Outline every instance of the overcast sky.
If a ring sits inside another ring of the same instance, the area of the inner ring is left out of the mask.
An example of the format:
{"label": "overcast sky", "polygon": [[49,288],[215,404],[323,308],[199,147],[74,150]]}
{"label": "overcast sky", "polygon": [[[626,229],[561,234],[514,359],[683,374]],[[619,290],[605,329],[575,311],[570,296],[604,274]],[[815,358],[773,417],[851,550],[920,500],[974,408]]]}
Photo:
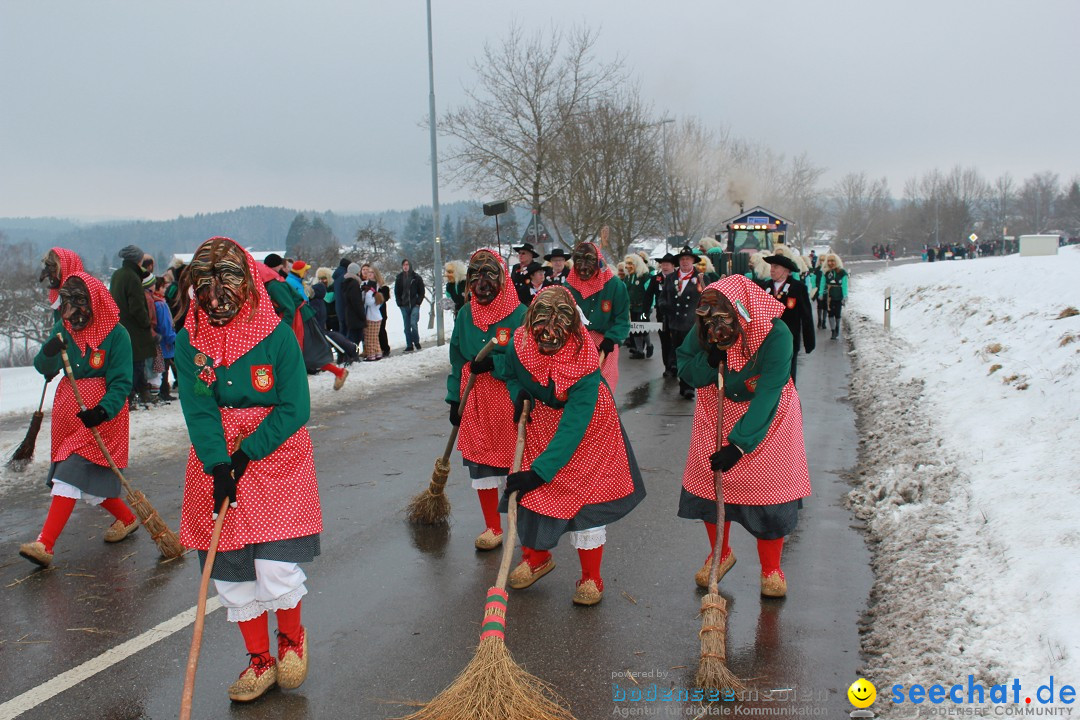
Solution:
{"label": "overcast sky", "polygon": [[[424,0],[187,1],[177,2],[54,0],[47,2],[0,0],[0,216],[50,216],[167,218],[258,204],[343,212],[409,208],[431,202],[428,133],[420,124],[428,110],[426,12]],[[461,103],[463,87],[474,84],[470,64],[485,42],[498,44],[513,21],[530,28],[584,24],[599,30],[598,55],[609,60],[620,54],[659,113],[694,116],[790,156],[804,152],[828,170],[828,183],[853,170],[886,177],[898,197],[906,180],[936,167],[975,166],[989,181],[1008,171],[1018,181],[1047,169],[1067,180],[1080,173],[1080,87],[1076,35],[1080,22],[1079,0],[544,0],[433,0],[437,112]],[[442,185],[441,201],[472,197],[466,190]]]}

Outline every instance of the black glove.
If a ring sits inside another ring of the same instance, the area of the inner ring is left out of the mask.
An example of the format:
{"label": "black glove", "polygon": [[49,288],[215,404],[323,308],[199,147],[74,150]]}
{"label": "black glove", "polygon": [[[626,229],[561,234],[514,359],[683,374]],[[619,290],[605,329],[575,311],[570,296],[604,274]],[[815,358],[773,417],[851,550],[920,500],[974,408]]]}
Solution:
{"label": "black glove", "polygon": [[510,493],[517,491],[519,499],[527,493],[545,484],[544,480],[532,470],[510,473],[507,477],[506,486],[504,496],[509,497]]}
{"label": "black glove", "polygon": [[236,507],[236,496],[237,482],[233,476],[231,463],[220,463],[212,468],[213,482],[213,516],[216,520],[221,505],[226,499],[230,499],[230,507]]}
{"label": "black glove", "polygon": [[605,337],[600,343],[598,347],[598,350],[606,355],[610,354],[615,348],[615,343],[609,338]]}
{"label": "black glove", "polygon": [[707,361],[710,366],[718,369],[722,362],[726,364],[726,350],[722,350],[718,347],[710,344],[709,348]]}
{"label": "black glove", "polygon": [[251,459],[243,450],[238,447],[236,451],[230,456],[231,466],[234,481],[234,485],[240,481]]}
{"label": "black glove", "polygon": [[524,404],[526,400],[531,399],[530,394],[524,390],[520,390],[514,402],[514,413],[513,420],[515,424],[519,423],[521,417],[524,409]]}
{"label": "black glove", "polygon": [[494,367],[494,360],[490,355],[480,360],[474,360],[469,363],[471,374],[476,375],[492,371]]}
{"label": "black glove", "polygon": [[93,428],[108,420],[107,412],[99,405],[92,408],[75,413],[76,415],[88,429]]}
{"label": "black glove", "polygon": [[45,343],[41,350],[46,357],[53,357],[60,353],[61,350],[66,348],[66,344],[62,338],[58,335],[52,337],[49,341]]}
{"label": "black glove", "polygon": [[455,401],[450,402],[449,419],[451,424],[455,427],[460,426],[461,419],[460,412],[460,403]]}
{"label": "black glove", "polygon": [[731,470],[736,463],[740,460],[744,453],[735,445],[730,444],[724,446],[710,456],[710,466],[713,472],[720,471],[725,472]]}

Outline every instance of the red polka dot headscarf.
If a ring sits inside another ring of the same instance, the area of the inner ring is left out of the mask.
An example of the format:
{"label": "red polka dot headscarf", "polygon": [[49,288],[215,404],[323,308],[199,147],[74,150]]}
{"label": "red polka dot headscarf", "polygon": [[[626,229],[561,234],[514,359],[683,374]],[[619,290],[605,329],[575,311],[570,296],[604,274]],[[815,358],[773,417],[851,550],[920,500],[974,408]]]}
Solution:
{"label": "red polka dot headscarf", "polygon": [[[73,273],[84,271],[84,267],[80,256],[75,252],[66,248],[58,247],[54,247],[49,250],[57,257],[59,268],[59,276],[61,284]],[[50,305],[56,305],[58,298],[58,289],[49,288],[48,293]]]}
{"label": "red polka dot headscarf", "polygon": [[732,371],[741,370],[749,359],[756,353],[773,327],[772,320],[781,316],[784,306],[750,279],[742,275],[728,275],[709,285],[706,289],[716,289],[732,303],[745,338],[745,346],[741,337],[727,352],[728,366]]}
{"label": "red polka dot headscarf", "polygon": [[215,366],[228,366],[244,355],[271,333],[280,322],[263,283],[256,279],[257,264],[249,253],[229,238],[215,237],[204,242],[195,253],[196,258],[207,244],[227,241],[235,246],[236,254],[246,261],[246,283],[248,287],[248,298],[234,317],[225,326],[215,326],[211,324],[208,316],[194,299],[194,290],[190,285],[190,268],[185,278],[188,289],[188,296],[193,312],[189,312],[189,320],[184,326],[188,329],[191,345],[212,359]]}
{"label": "red polka dot headscarf", "polygon": [[[589,337],[584,325],[579,323],[574,332],[560,350],[553,355],[545,355],[540,352],[531,330],[528,315],[523,326],[517,329],[514,336],[515,350],[522,365],[539,384],[545,385],[554,380],[556,397],[565,397],[566,390],[583,377],[599,369],[599,355],[595,345]],[[549,301],[567,302],[573,307],[575,314],[579,312],[572,295],[565,287],[556,285],[543,289],[534,299],[530,308],[535,308]]]}
{"label": "red polka dot headscarf", "polygon": [[598,269],[588,281],[584,280],[578,275],[576,267],[572,268],[567,279],[567,283],[580,293],[583,298],[587,298],[601,290],[607,282],[614,274],[605,261],[599,247],[595,243],[585,242],[580,244],[591,246],[598,258]]}
{"label": "red polka dot headscarf", "polygon": [[98,349],[119,321],[119,310],[110,292],[101,281],[85,272],[79,271],[64,276],[63,285],[67,284],[73,278],[79,278],[86,286],[89,292],[92,317],[90,324],[81,331],[74,331],[67,320],[63,321],[65,328],[84,355],[86,348]]}
{"label": "red polka dot headscarf", "polygon": [[500,321],[515,311],[521,303],[509,277],[509,270],[505,260],[494,248],[480,248],[470,258],[470,268],[477,255],[483,252],[490,253],[497,261],[500,267],[502,278],[500,290],[497,296],[488,305],[481,305],[470,292],[470,306],[473,323],[478,328],[486,332],[491,325]]}

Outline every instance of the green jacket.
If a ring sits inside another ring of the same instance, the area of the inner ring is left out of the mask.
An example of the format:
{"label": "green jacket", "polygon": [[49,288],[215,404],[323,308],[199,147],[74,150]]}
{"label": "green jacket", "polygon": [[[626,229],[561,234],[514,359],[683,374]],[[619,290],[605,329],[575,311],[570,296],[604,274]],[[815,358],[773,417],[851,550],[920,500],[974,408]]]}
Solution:
{"label": "green jacket", "polygon": [[[588,330],[598,332],[618,346],[629,336],[629,296],[624,282],[613,275],[600,291],[587,298],[583,298],[575,288],[569,284],[565,285],[573,295],[575,301],[589,320]],[[606,303],[608,310],[604,309]]]}
{"label": "green jacket", "polygon": [[[735,402],[750,402],[745,413],[735,424],[728,437],[728,442],[736,445],[746,453],[753,452],[765,437],[779,408],[781,393],[789,378],[794,344],[790,330],[780,318],[774,318],[772,329],[756,352],[741,370],[724,372],[724,397]],[[701,346],[697,332],[691,331],[677,350],[678,377],[697,389],[718,382],[718,370],[709,365],[707,353]],[[746,384],[755,378],[752,389]]]}
{"label": "green jacket", "polygon": [[826,298],[831,297],[835,299],[845,300],[848,296],[848,274],[846,270],[842,269],[825,271],[819,279],[819,297]]}
{"label": "green jacket", "polygon": [[[449,354],[451,369],[447,379],[447,394],[445,400],[448,403],[460,401],[461,376],[463,366],[471,361],[487,342],[502,329],[507,339],[506,345],[496,345],[491,354],[493,358],[505,353],[512,345],[514,331],[522,325],[527,309],[526,305],[520,305],[505,318],[489,326],[486,332],[477,327],[472,320],[472,308],[470,303],[463,305],[457,316],[449,345]],[[511,400],[515,398],[517,394],[511,394]]]}
{"label": "green jacket", "polygon": [[291,324],[294,314],[299,310],[301,314],[301,320],[308,320],[315,315],[314,311],[306,301],[299,297],[297,291],[286,282],[272,280],[264,284],[277,313],[287,324]]}
{"label": "green jacket", "polygon": [[151,319],[138,265],[130,260],[124,260],[121,266],[112,275],[110,283],[110,293],[118,306],[120,322],[127,330],[130,337],[133,362],[153,357],[156,352],[156,345],[151,328]]}
{"label": "green jacket", "polygon": [[[195,363],[196,349],[191,345],[188,329],[183,329],[177,335],[175,358],[180,399],[191,442],[205,472],[210,473],[213,466],[230,461],[221,416],[220,407],[246,408],[271,406],[272,410],[253,433],[245,438],[239,447],[253,460],[260,460],[271,454],[308,421],[310,414],[310,398],[307,374],[301,351],[291,328],[285,323],[279,323],[273,332],[229,367],[214,367],[215,379],[209,387],[198,375],[201,370]],[[271,366],[273,386],[263,393],[255,388],[253,366]]]}
{"label": "green jacket", "polygon": [[580,444],[594,415],[599,395],[599,387],[603,379],[599,369],[581,378],[568,389],[566,401],[556,400],[554,382],[541,386],[522,365],[512,341],[506,352],[495,358],[494,377],[505,382],[512,398],[516,398],[522,388],[536,401],[556,409],[564,409],[554,435],[544,451],[532,461],[531,469],[546,482],[550,482],[561,469],[568,463]]}
{"label": "green jacket", "polygon": [[[104,377],[106,382],[106,392],[99,404],[105,411],[109,419],[114,418],[122,409],[132,390],[133,384],[133,366],[131,342],[127,331],[119,322],[108,335],[98,350],[104,352],[104,362],[101,368],[92,368],[88,359],[83,353],[84,348],[77,347],[73,339],[61,322],[57,322],[51,330],[50,337],[61,333],[67,346],[67,353],[76,379]],[[40,350],[34,360],[34,369],[46,376],[64,372],[62,357],[59,353],[52,357],[46,357]]]}
{"label": "green jacket", "polygon": [[627,292],[630,312],[648,314],[652,308],[653,296],[647,291],[653,276],[650,272],[644,275],[630,274],[624,281]]}

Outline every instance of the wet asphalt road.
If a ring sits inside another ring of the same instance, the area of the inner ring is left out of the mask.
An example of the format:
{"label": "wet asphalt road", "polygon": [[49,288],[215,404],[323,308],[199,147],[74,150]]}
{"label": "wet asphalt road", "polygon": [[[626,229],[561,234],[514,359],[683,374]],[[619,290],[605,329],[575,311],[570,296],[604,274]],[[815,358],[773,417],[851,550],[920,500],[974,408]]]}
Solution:
{"label": "wet asphalt road", "polygon": [[[400,511],[425,484],[449,430],[443,403],[445,376],[431,376],[374,396],[349,409],[316,409],[311,423],[324,510],[323,555],[307,567],[310,593],[304,601],[304,620],[310,631],[311,673],[299,691],[274,691],[253,705],[230,705],[224,690],[247,663],[239,633],[219,609],[207,618],[193,716],[197,718],[391,718],[406,714],[447,685],[473,656],[486,590],[495,580],[499,554],[474,552],[471,541],[482,528],[479,506],[455,455],[448,493],[454,509],[449,530],[411,528]],[[625,708],[645,717],[697,717],[695,708],[674,703],[614,701],[620,691],[691,686],[699,653],[700,591],[692,580],[709,550],[702,524],[675,518],[693,405],[677,396],[678,382],[660,378],[659,354],[649,361],[622,360],[617,401],[644,476],[649,496],[631,515],[609,528],[604,560],[605,598],[596,608],[576,608],[570,601],[580,567],[566,537],[555,552],[558,568],[528,590],[510,592],[507,644],[518,663],[556,687],[580,720],[608,717]],[[739,561],[720,586],[729,604],[728,665],[753,688],[745,705],[783,707],[832,718],[848,715],[847,689],[860,665],[858,627],[872,580],[865,542],[842,501],[858,447],[853,414],[846,400],[850,372],[844,345],[820,329],[818,350],[800,358],[799,385],[813,489],[783,556],[790,594],[783,601],[760,598],[755,540],[736,525],[730,540]],[[113,547],[100,543],[107,516],[79,506],[64,532],[53,569],[35,572],[17,553],[17,545],[33,535],[44,517],[49,498],[36,481],[5,496],[0,548],[0,613],[0,709],[4,703],[195,605],[199,566],[193,557],[163,564],[144,531]],[[19,716],[28,720],[176,718],[191,631],[190,625]],[[130,472],[176,530],[185,452],[151,466],[132,464]]]}

